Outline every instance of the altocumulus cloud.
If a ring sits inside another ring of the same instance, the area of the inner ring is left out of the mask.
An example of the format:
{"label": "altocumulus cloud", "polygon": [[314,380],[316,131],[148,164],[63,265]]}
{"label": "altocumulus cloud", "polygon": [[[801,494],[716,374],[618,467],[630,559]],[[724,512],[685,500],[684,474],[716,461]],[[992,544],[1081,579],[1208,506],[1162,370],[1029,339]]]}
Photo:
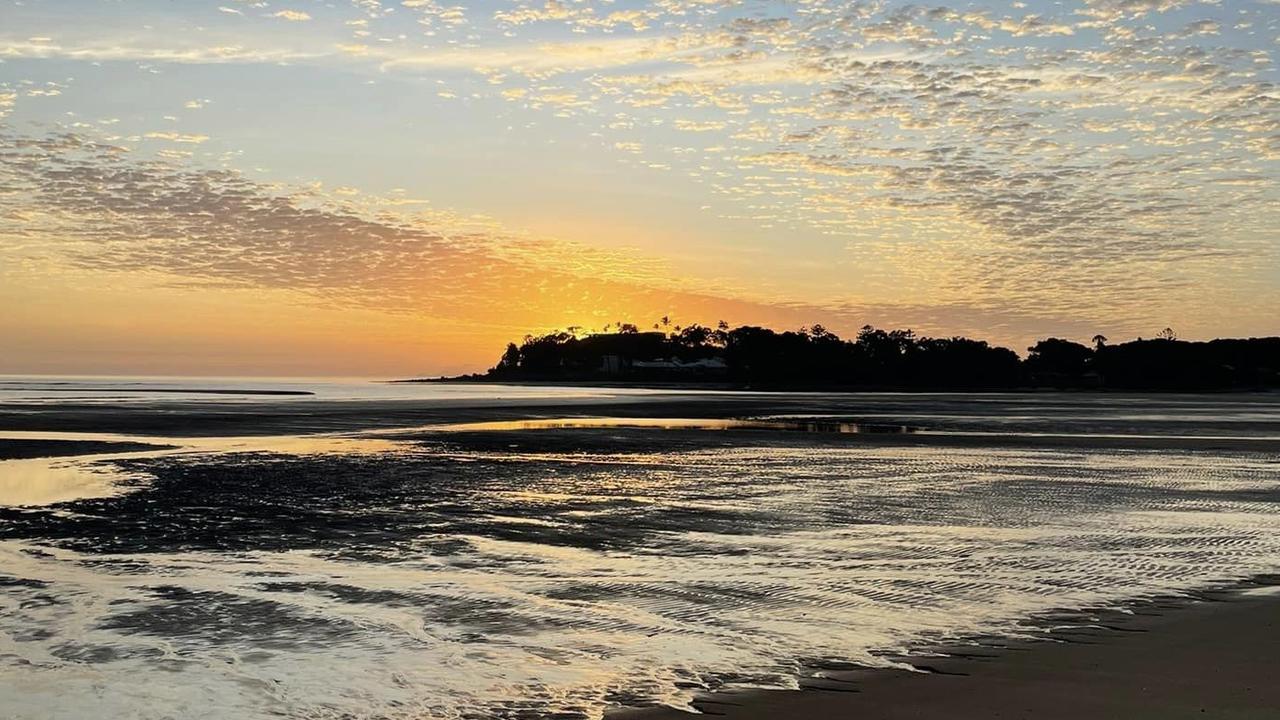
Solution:
{"label": "altocumulus cloud", "polygon": [[308,12],[293,10],[282,10],[271,14],[272,17],[292,22],[302,22],[311,20],[312,16]]}
{"label": "altocumulus cloud", "polygon": [[[431,94],[447,103],[470,103],[485,95],[531,117],[548,112],[572,122],[624,162],[687,176],[707,188],[709,211],[784,235],[802,231],[826,239],[852,262],[943,305],[978,307],[996,314],[1016,309],[1069,318],[1168,317],[1169,310],[1276,296],[1280,215],[1280,96],[1276,91],[1274,4],[1185,0],[1069,0],[1051,5],[1018,3],[802,2],[641,2],[621,10],[607,3],[517,0],[497,10],[421,0],[396,4],[361,0],[280,32],[211,36],[111,39],[0,40],[0,53],[17,57],[186,63],[289,63],[436,78]],[[373,255],[393,257],[423,238],[383,239]],[[318,233],[311,207],[293,198],[296,221]],[[337,278],[372,260],[354,252]],[[423,230],[390,221],[371,234]],[[244,256],[266,262],[273,254],[252,247]],[[434,253],[459,239],[441,232]],[[327,219],[339,235],[354,221]]]}
{"label": "altocumulus cloud", "polygon": [[532,328],[566,310],[575,309],[615,319],[635,310],[679,307],[704,314],[747,303],[683,286],[662,263],[633,252],[598,250],[576,244],[504,233],[494,227],[466,225],[443,212],[424,218],[395,212],[409,200],[365,198],[345,188],[331,196],[308,187],[289,191],[250,180],[234,170],[197,168],[174,161],[140,159],[125,148],[67,132],[35,137],[0,128],[0,216],[10,221],[5,233],[43,252],[52,251],[78,267],[101,272],[162,273],[195,285],[275,288],[300,291],[334,304],[479,322],[525,323]]}
{"label": "altocumulus cloud", "polygon": [[124,148],[66,132],[39,136],[21,135],[0,126],[0,214],[7,222],[5,234],[43,255],[51,252],[80,268],[109,273],[165,273],[178,283],[204,287],[254,287],[294,290],[339,306],[421,314],[465,322],[531,329],[566,314],[599,318],[600,323],[665,311],[700,321],[724,316],[793,326],[818,320],[852,329],[865,322],[901,322],[928,329],[938,327],[1016,337],[1043,327],[1047,318],[1034,313],[966,307],[827,305],[762,300],[699,280],[674,278],[662,263],[635,253],[597,250],[580,245],[500,233],[493,228],[460,229],[444,217],[432,223],[386,211],[398,201],[369,201],[359,207],[336,199],[357,195],[346,188],[330,197],[311,188],[287,191],[250,180],[235,171],[192,167],[176,162],[140,159]]}

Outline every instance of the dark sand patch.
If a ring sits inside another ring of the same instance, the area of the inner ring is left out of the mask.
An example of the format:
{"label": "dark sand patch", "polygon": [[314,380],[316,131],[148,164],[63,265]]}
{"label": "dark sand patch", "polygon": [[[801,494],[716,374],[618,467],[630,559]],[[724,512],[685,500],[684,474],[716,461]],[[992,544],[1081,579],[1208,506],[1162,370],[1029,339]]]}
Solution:
{"label": "dark sand patch", "polygon": [[111,454],[167,450],[177,446],[135,442],[121,442],[41,439],[0,439],[0,460],[8,460],[86,455]]}

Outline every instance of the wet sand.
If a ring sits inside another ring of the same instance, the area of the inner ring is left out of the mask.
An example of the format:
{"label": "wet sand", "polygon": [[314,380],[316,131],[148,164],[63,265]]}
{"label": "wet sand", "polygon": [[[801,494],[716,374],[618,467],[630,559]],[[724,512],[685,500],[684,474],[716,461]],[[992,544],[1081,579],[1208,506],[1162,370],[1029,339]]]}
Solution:
{"label": "wet sand", "polygon": [[[919,670],[826,670],[802,682],[800,691],[730,690],[704,695],[693,704],[698,712],[734,720],[805,720],[823,718],[857,718],[867,720],[1033,718],[1037,720],[1124,719],[1133,720],[1171,720],[1197,718],[1265,720],[1280,716],[1280,683],[1275,682],[1276,658],[1280,656],[1280,595],[1269,589],[1205,593],[1194,599],[1168,598],[1135,605],[1131,614],[1110,610],[1043,620],[1044,640],[1012,641],[991,638],[940,649],[936,658],[923,654],[903,659]],[[667,707],[610,712],[609,720],[685,720],[689,713]]]}
{"label": "wet sand", "polygon": [[[1101,448],[1155,467],[1160,451],[1191,451],[1207,458],[1258,453],[1280,458],[1280,430],[1275,395],[1233,396],[1225,413],[1221,396],[1138,397],[1130,405],[1109,395],[1096,407],[1083,395],[959,396],[887,394],[767,396],[730,393],[515,401],[288,401],[268,398],[245,404],[211,402],[0,404],[0,437],[4,431],[107,432],[186,445],[198,438],[326,433],[372,433],[364,441],[407,441],[420,455],[415,458],[361,458],[348,453],[270,461],[241,456],[236,465],[173,459],[124,461],[120,467],[144,467],[157,478],[143,493],[82,502],[73,517],[47,516],[26,510],[1,513],[0,534],[24,540],[35,536],[85,551],[143,553],[198,549],[217,551],[324,549],[348,553],[371,552],[414,542],[427,525],[445,537],[477,537],[613,551],[644,545],[695,520],[699,531],[733,533],[752,520],[747,510],[654,513],[646,522],[643,510],[628,509],[628,520],[588,513],[562,525],[502,524],[492,518],[562,520],[554,506],[541,512],[529,495],[477,514],[477,502],[500,503],[505,496],[467,484],[477,455],[493,465],[484,482],[502,481],[539,454],[562,454],[585,462],[612,454],[676,453],[714,448],[800,448],[809,456],[836,447],[936,446],[982,452],[985,448]],[[732,718],[955,718],[1280,718],[1280,683],[1273,682],[1280,649],[1280,596],[1261,578],[1252,589],[1203,593],[1192,599],[1168,597],[1134,604],[1131,614],[1114,610],[1072,611],[1032,619],[1023,626],[1036,640],[986,637],[891,658],[921,671],[871,669],[836,663],[813,668],[797,691],[724,689],[699,696],[692,706],[701,713]],[[0,459],[164,449],[156,443],[0,438]],[[574,425],[477,429],[466,423],[567,418],[619,418],[603,428]],[[683,720],[690,715],[669,707],[610,712],[610,720]],[[877,428],[865,432],[787,431],[775,425],[799,420]],[[1273,490],[1223,488],[1203,492],[1205,502],[1260,500]],[[701,430],[687,419],[766,418],[755,428],[716,422]],[[778,516],[777,532],[793,530],[795,518]],[[992,516],[993,528],[1016,517]],[[334,490],[332,476],[353,480]],[[443,507],[426,522],[423,508]]]}
{"label": "wet sand", "polygon": [[[970,395],[875,393],[858,395],[717,393],[665,394],[562,399],[434,400],[283,401],[270,399],[243,403],[200,401],[141,403],[0,403],[0,431],[102,432],[173,437],[272,435],[366,431],[478,422],[573,417],[648,418],[806,418],[878,426],[899,426],[913,430],[909,433],[805,433],[806,442],[892,444],[970,447],[1066,447],[1272,451],[1280,448],[1280,420],[1274,419],[1278,394],[1232,395],[1122,396],[1069,393]],[[732,430],[738,440],[769,444],[780,433]],[[1225,399],[1240,409],[1237,417],[1222,417],[1211,413]],[[538,438],[573,437],[577,430],[537,430]],[[795,444],[799,433],[788,433],[787,443]],[[1126,407],[1146,416],[1127,415]],[[659,433],[697,432],[674,430]]]}

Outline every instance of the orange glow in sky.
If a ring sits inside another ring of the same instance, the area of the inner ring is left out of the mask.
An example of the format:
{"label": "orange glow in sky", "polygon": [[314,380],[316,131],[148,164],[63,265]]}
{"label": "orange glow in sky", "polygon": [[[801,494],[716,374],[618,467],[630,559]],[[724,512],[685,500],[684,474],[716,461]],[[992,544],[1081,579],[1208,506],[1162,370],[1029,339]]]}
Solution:
{"label": "orange glow in sky", "polygon": [[845,336],[866,324],[980,338],[1021,350],[1040,336],[1127,338],[1173,328],[1185,338],[1280,334],[1280,159],[1274,6],[1256,2],[1178,3],[1076,0],[1043,7],[1003,1],[929,8],[910,3],[513,2],[498,8],[365,0],[347,4],[102,2],[5,3],[0,38],[0,373],[114,373],[391,376],[484,370],[511,340],[572,325],[598,329],[615,322],[750,323],[789,329],[818,322]]}

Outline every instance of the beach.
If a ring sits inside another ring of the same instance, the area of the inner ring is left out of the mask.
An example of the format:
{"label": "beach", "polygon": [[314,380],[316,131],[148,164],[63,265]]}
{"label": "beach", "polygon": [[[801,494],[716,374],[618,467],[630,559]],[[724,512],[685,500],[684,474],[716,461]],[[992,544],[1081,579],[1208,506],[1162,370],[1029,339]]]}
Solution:
{"label": "beach", "polygon": [[149,394],[135,382],[126,393],[98,387],[48,393],[27,388],[0,401],[0,526],[0,715],[18,718],[79,718],[91,707],[109,716],[230,718],[281,717],[680,717],[694,711],[731,717],[1258,717],[1273,716],[1277,598],[1271,587],[1280,564],[1280,397],[1264,394],[1221,395],[700,393],[617,389],[296,385],[206,383]]}
{"label": "beach", "polygon": [[[1124,609],[1072,613],[1041,623],[1042,639],[1018,642],[1000,638],[978,639],[905,659],[915,670],[823,670],[802,682],[799,691],[743,690],[710,694],[692,703],[699,712],[724,718],[877,718],[887,720],[946,717],[961,720],[996,718],[1037,718],[1069,720],[1080,718],[1124,718],[1162,720],[1189,718],[1270,719],[1280,707],[1280,690],[1274,681],[1274,659],[1280,648],[1280,595],[1273,586],[1280,578],[1266,578],[1260,587],[1224,589],[1192,599],[1182,597],[1148,601]],[[664,709],[616,712],[610,717],[652,720],[687,718],[687,713]]]}

